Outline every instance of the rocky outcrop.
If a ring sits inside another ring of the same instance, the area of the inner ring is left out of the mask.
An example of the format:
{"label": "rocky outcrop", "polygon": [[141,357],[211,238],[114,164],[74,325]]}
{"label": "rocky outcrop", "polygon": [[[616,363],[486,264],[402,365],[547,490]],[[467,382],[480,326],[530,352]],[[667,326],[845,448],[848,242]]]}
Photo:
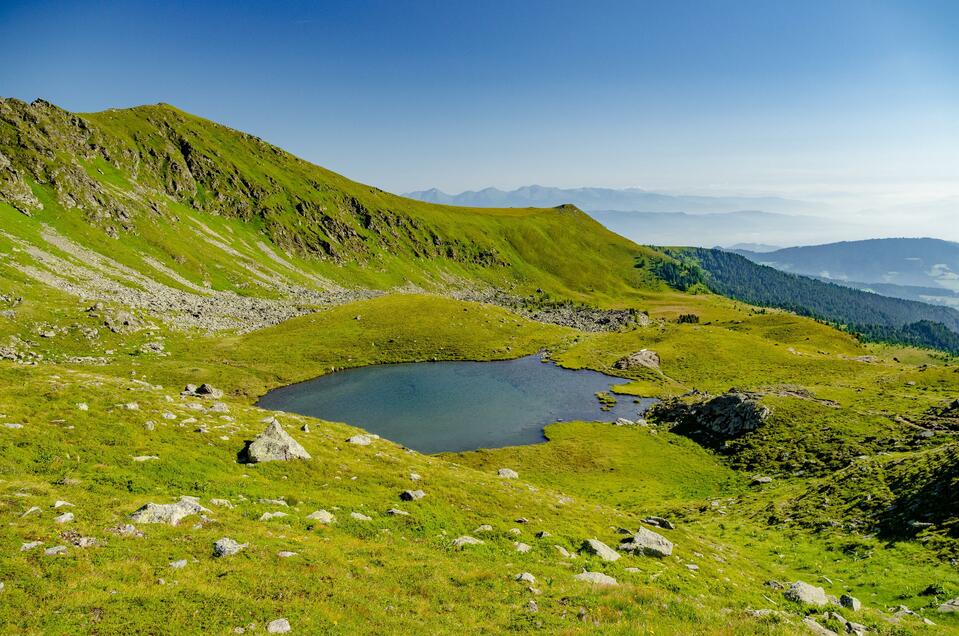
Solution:
{"label": "rocky outcrop", "polygon": [[274,419],[263,432],[252,441],[241,451],[239,459],[244,463],[256,463],[272,461],[282,461],[294,459],[302,459],[307,460],[311,459],[311,455],[281,427],[278,421]]}
{"label": "rocky outcrop", "polygon": [[645,368],[658,370],[660,366],[660,356],[654,351],[646,349],[642,349],[617,360],[613,366],[614,369],[627,371]]}
{"label": "rocky outcrop", "polygon": [[758,402],[758,396],[751,394],[733,391],[717,396],[698,396],[692,399],[686,398],[678,398],[662,402],[651,407],[646,417],[665,424],[672,424],[672,432],[686,436],[705,446],[718,448],[727,440],[739,437],[762,426],[770,414],[769,409]]}

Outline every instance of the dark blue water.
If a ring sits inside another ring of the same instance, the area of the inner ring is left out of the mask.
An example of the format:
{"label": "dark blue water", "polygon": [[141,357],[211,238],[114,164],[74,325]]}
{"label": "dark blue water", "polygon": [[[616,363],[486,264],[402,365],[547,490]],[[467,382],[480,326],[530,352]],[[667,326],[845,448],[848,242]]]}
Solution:
{"label": "dark blue water", "polygon": [[273,390],[259,400],[258,406],[352,424],[418,451],[431,453],[538,443],[544,441],[543,426],[559,421],[613,421],[620,417],[635,419],[655,400],[619,396],[612,410],[604,411],[594,394],[626,381],[589,370],[568,370],[531,356],[514,360],[483,362],[436,362],[378,365],[340,371],[305,382]]}

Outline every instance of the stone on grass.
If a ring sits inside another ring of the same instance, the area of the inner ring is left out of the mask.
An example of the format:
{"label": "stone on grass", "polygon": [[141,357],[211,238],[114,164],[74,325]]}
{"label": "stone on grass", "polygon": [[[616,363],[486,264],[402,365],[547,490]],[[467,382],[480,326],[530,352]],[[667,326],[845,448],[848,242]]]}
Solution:
{"label": "stone on grass", "polygon": [[939,606],[938,611],[941,613],[959,613],[959,598],[955,598],[950,600],[949,600]]}
{"label": "stone on grass", "polygon": [[144,533],[140,531],[132,524],[118,524],[118,525],[108,528],[107,531],[118,536],[138,537],[143,537]]}
{"label": "stone on grass", "polygon": [[289,551],[280,551],[279,553],[278,551],[278,556],[282,558],[290,558],[298,555],[298,553],[297,552]]}
{"label": "stone on grass", "polygon": [[803,618],[802,622],[813,635],[817,636],[838,636],[837,633],[823,626],[812,618],[807,616],[808,617]]}
{"label": "stone on grass", "polygon": [[519,474],[514,470],[507,468],[500,468],[497,473],[499,477],[507,479],[515,479],[519,477]]}
{"label": "stone on grass", "polygon": [[187,566],[188,562],[185,558],[180,560],[177,560],[170,563],[169,566],[174,569],[181,569]]}
{"label": "stone on grass", "polygon": [[516,551],[524,554],[530,552],[532,548],[530,545],[520,542],[516,542],[515,547]]}
{"label": "stone on grass", "polygon": [[283,633],[287,633],[291,632],[291,627],[289,621],[285,618],[281,618],[271,621],[267,626],[267,632],[276,634]]}
{"label": "stone on grass", "polygon": [[465,535],[457,538],[453,540],[451,546],[458,548],[462,548],[469,545],[479,545],[484,543],[483,541],[471,536]]}
{"label": "stone on grass", "polygon": [[820,607],[828,604],[829,600],[823,588],[811,585],[802,581],[796,581],[784,592],[784,596],[789,600],[801,603]]}
{"label": "stone on grass", "polygon": [[359,512],[351,512],[350,517],[355,520],[362,521],[371,521],[372,519],[371,517]]}
{"label": "stone on grass", "polygon": [[409,516],[408,512],[395,508],[391,508],[386,511],[386,514],[393,516]]}
{"label": "stone on grass", "polygon": [[210,500],[210,504],[217,507],[221,507],[233,510],[234,506],[228,499],[215,498]]}
{"label": "stone on grass", "polygon": [[61,500],[57,500],[53,505],[54,509],[57,509],[63,507],[74,507],[74,504],[71,503],[66,501]]}
{"label": "stone on grass", "polygon": [[261,434],[251,441],[241,453],[241,461],[252,463],[298,459],[308,460],[312,458],[309,453],[283,429],[279,422],[274,419]]}
{"label": "stone on grass", "polygon": [[31,541],[22,544],[20,548],[21,552],[32,550],[44,544],[42,541]]}
{"label": "stone on grass", "polygon": [[268,521],[275,518],[279,518],[288,516],[288,514],[280,511],[274,512],[264,512],[259,519],[259,521]]}
{"label": "stone on grass", "polygon": [[667,557],[672,554],[673,546],[671,542],[661,535],[642,527],[641,526],[633,536],[623,540],[620,546],[620,550],[650,556],[661,558]]}
{"label": "stone on grass", "polygon": [[418,481],[422,479],[421,475],[417,473],[410,473],[409,478],[410,476],[410,480],[414,481]]}
{"label": "stone on grass", "polygon": [[616,579],[608,575],[598,572],[585,571],[574,576],[574,579],[595,585],[604,586],[615,586],[619,584]]}
{"label": "stone on grass", "polygon": [[573,553],[569,552],[564,546],[558,545],[554,545],[554,547],[560,554],[564,558],[571,559],[577,556]]}
{"label": "stone on grass", "polygon": [[234,540],[229,538],[221,538],[214,543],[213,553],[216,558],[234,555],[246,548],[249,544],[241,544]]}
{"label": "stone on grass", "polygon": [[148,461],[159,460],[159,457],[154,455],[143,455],[139,456],[134,456],[131,461],[138,462],[144,462]]}
{"label": "stone on grass", "polygon": [[841,606],[845,607],[853,611],[860,611],[862,605],[859,599],[847,594],[840,595],[839,601]]}
{"label": "stone on grass", "polygon": [[651,525],[664,529],[671,530],[675,529],[674,524],[668,520],[664,518],[656,516],[650,516],[643,519],[642,522]]}
{"label": "stone on grass", "polygon": [[67,512],[54,518],[54,522],[61,524],[72,522],[74,519],[74,514],[71,512]]}
{"label": "stone on grass", "polygon": [[336,520],[334,515],[329,512],[325,510],[318,510],[306,516],[307,520],[308,519],[317,521],[324,524],[328,524],[335,523]]}
{"label": "stone on grass", "polygon": [[611,562],[618,560],[621,556],[614,550],[596,538],[590,539],[584,541],[581,547],[581,551],[597,556],[603,560]]}
{"label": "stone on grass", "polygon": [[753,477],[752,482],[753,485],[758,485],[771,483],[774,480],[771,476],[760,475]]}
{"label": "stone on grass", "polygon": [[487,524],[482,524],[475,529],[474,532],[478,533],[487,532],[491,532],[493,531],[493,527],[491,525]]}
{"label": "stone on grass", "polygon": [[372,440],[370,436],[362,434],[358,434],[351,437],[346,440],[349,443],[356,445],[363,446],[367,446],[371,444]]}
{"label": "stone on grass", "polygon": [[519,582],[534,583],[536,582],[535,576],[528,572],[524,572],[516,575],[513,579]]}
{"label": "stone on grass", "polygon": [[212,512],[199,504],[198,498],[183,496],[177,502],[169,504],[162,504],[148,503],[130,515],[131,519],[140,523],[161,523],[176,526],[184,518],[195,514]]}
{"label": "stone on grass", "polygon": [[400,493],[400,498],[405,501],[413,501],[421,499],[425,496],[425,492],[421,490],[407,490]]}
{"label": "stone on grass", "polygon": [[62,545],[48,548],[43,552],[47,556],[55,556],[65,554],[67,553],[67,547]]}

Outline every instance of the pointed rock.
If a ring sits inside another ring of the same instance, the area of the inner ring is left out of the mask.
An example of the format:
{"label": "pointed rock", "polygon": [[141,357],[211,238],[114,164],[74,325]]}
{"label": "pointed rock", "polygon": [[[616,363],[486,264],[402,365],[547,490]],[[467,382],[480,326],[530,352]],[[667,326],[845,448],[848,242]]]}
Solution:
{"label": "pointed rock", "polygon": [[620,554],[602,542],[596,539],[588,539],[582,543],[581,551],[595,555],[605,561],[613,562],[621,558]]}
{"label": "pointed rock", "polygon": [[253,463],[272,461],[281,461],[293,459],[311,459],[310,454],[283,429],[279,422],[274,419],[260,435],[250,442],[241,454],[241,461]]}

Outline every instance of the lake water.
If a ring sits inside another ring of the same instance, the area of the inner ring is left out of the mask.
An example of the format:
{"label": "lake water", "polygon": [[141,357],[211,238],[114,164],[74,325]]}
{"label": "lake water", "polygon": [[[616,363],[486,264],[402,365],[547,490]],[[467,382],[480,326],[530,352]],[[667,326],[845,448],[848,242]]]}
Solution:
{"label": "lake water", "polygon": [[377,365],[340,371],[305,382],[273,390],[259,400],[257,406],[351,424],[421,452],[431,453],[538,443],[544,441],[543,426],[559,421],[614,421],[618,418],[636,419],[655,400],[620,396],[612,410],[603,411],[595,393],[627,381],[590,370],[567,370],[533,356],[513,360],[482,362],[433,362]]}

